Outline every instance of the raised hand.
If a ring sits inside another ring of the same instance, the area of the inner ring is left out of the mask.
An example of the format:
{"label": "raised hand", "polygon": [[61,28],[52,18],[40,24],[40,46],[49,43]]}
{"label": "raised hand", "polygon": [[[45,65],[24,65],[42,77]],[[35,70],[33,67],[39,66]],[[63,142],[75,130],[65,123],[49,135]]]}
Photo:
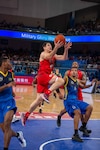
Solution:
{"label": "raised hand", "polygon": [[58,43],[54,42],[55,46],[55,48],[59,49],[60,48],[64,46],[64,43],[60,41],[56,42]]}
{"label": "raised hand", "polygon": [[72,43],[73,42],[67,42],[69,43],[65,43],[64,47],[66,50],[71,49]]}

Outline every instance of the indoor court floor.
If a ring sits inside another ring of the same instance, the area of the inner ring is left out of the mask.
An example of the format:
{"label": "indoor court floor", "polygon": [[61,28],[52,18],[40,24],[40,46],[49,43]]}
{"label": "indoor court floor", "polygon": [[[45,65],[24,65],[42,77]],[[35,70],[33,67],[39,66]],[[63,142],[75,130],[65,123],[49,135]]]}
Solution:
{"label": "indoor court floor", "polygon": [[[52,94],[50,97],[50,104],[44,103],[43,107],[42,108],[43,111],[40,115],[39,110],[39,106],[35,111],[35,112],[31,114],[29,119],[24,127],[21,125],[21,121],[16,122],[12,123],[12,127],[15,131],[19,131],[22,130],[24,134],[24,136],[27,142],[27,146],[26,148],[22,148],[18,142],[17,138],[12,138],[9,148],[9,150],[100,150],[100,94],[95,93],[91,94],[83,93],[84,100],[89,103],[93,105],[93,112],[89,121],[87,127],[92,130],[92,132],[89,137],[83,137],[82,132],[79,131],[80,136],[81,136],[84,141],[85,142],[80,143],[78,142],[72,141],[73,129],[73,120],[69,117],[67,113],[62,117],[61,127],[57,127],[56,121],[57,117],[58,114],[63,107],[63,101],[58,98],[59,97],[55,98]],[[31,86],[21,85],[17,85],[14,89],[16,96],[15,98],[18,109],[16,115],[19,119],[21,113],[24,112],[28,111],[29,107],[32,102],[36,97],[36,89]],[[3,134],[0,129],[0,150],[4,149],[3,148]],[[82,124],[80,123],[79,127]]]}

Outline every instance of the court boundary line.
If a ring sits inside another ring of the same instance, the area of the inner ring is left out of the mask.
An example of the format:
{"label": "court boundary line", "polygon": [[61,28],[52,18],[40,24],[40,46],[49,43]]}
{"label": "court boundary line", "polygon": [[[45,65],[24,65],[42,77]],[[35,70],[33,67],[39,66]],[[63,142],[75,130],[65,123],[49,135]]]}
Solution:
{"label": "court boundary line", "polygon": [[[34,119],[39,120],[56,120],[57,118],[57,113],[44,113],[40,114],[37,112],[33,112],[32,115],[31,114],[28,120],[36,120]],[[63,116],[61,120],[72,120],[74,119],[68,116],[64,117]],[[26,113],[24,112],[17,112],[16,117],[21,118],[21,113]],[[91,118],[88,120],[100,120],[100,118]]]}
{"label": "court boundary line", "polygon": [[[43,147],[47,145],[48,144],[53,143],[51,142],[56,142],[66,140],[72,140],[72,138],[62,138],[58,139],[50,140],[46,142],[41,145],[40,144],[39,150],[43,150]],[[84,140],[100,140],[100,138],[81,138]]]}

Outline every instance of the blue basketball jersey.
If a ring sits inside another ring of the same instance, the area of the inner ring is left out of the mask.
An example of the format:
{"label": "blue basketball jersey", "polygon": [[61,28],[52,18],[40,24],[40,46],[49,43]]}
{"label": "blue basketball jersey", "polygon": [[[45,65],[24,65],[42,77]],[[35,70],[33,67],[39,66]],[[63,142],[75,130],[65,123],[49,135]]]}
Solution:
{"label": "blue basketball jersey", "polygon": [[[0,87],[13,81],[14,81],[13,78],[13,76],[11,72],[9,70],[5,75],[1,70],[0,72]],[[9,100],[13,98],[12,93],[12,87],[9,87],[0,92],[0,102],[8,101]]]}
{"label": "blue basketball jersey", "polygon": [[81,114],[85,114],[86,110],[86,108],[87,108],[89,104],[86,103],[79,100],[78,99],[78,84],[77,80],[74,80],[74,79],[70,77],[66,77],[66,79],[65,90],[67,94],[66,95],[66,99],[64,101],[64,106],[69,115],[73,118],[74,116],[74,112],[77,108],[78,109],[81,111]]}
{"label": "blue basketball jersey", "polygon": [[77,80],[74,79],[70,77],[66,77],[65,90],[66,95],[65,96],[67,100],[70,99],[77,99],[78,97],[78,85]]}

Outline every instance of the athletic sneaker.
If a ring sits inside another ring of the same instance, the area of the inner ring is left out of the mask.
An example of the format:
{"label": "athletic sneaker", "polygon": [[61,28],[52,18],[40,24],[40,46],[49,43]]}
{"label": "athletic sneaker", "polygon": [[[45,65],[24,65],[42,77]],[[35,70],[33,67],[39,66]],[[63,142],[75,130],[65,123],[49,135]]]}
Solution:
{"label": "athletic sneaker", "polygon": [[44,107],[44,102],[43,100],[41,107]]}
{"label": "athletic sneaker", "polygon": [[39,113],[42,113],[42,109],[40,107],[39,109]]}
{"label": "athletic sneaker", "polygon": [[84,127],[83,136],[88,137],[90,136],[86,128],[85,129]]}
{"label": "athletic sneaker", "polygon": [[12,120],[12,123],[18,122],[20,119],[15,116],[14,116]]}
{"label": "athletic sneaker", "polygon": [[[84,127],[82,126],[78,129],[82,132],[84,132]],[[90,133],[92,133],[92,130],[88,130],[87,128],[87,132]]]}
{"label": "athletic sneaker", "polygon": [[23,136],[23,132],[21,131],[16,132],[18,133],[18,137],[17,137],[21,146],[24,147],[26,147],[26,141]]}
{"label": "athletic sneaker", "polygon": [[72,138],[73,141],[82,142],[83,142],[83,141],[78,134],[74,134]]}
{"label": "athletic sneaker", "polygon": [[40,95],[44,101],[47,101],[45,102],[50,103],[50,101],[48,99],[48,94],[47,96],[44,92],[43,94],[40,94]]}
{"label": "athletic sneaker", "polygon": [[24,127],[27,119],[27,118],[23,112],[21,115],[21,122]]}
{"label": "athletic sneaker", "polygon": [[53,95],[56,99],[57,97],[57,96],[55,92],[54,91]]}
{"label": "athletic sneaker", "polygon": [[57,118],[57,126],[60,127],[61,125],[61,116],[58,115]]}

